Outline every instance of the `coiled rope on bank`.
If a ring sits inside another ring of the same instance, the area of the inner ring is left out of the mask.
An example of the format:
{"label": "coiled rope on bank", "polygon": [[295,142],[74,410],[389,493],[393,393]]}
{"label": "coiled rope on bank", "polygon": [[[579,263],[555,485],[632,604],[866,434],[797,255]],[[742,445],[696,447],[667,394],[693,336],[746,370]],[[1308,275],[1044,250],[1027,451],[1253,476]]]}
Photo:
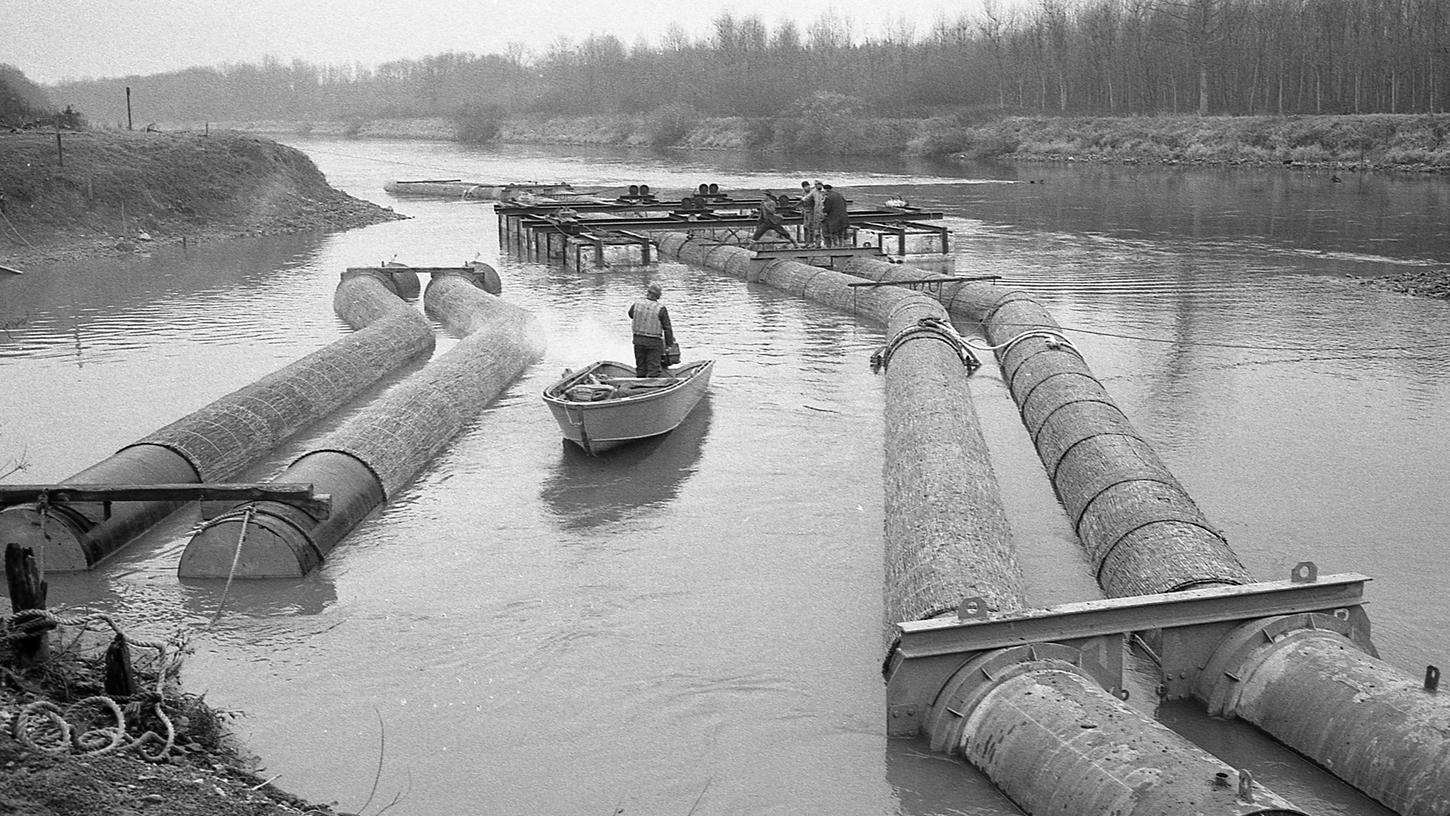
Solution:
{"label": "coiled rope on bank", "polygon": [[[110,695],[92,695],[64,707],[48,700],[36,700],[23,705],[12,718],[12,734],[23,746],[38,752],[62,754],[75,750],[82,756],[98,756],[129,749],[148,762],[159,763],[167,761],[176,739],[175,727],[164,709],[166,668],[169,646],[164,642],[129,639],[112,618],[103,614],[64,618],[46,609],[28,609],[18,611],[0,620],[0,642],[11,642],[34,636],[40,631],[60,626],[78,627],[84,631],[105,623],[126,644],[158,650],[155,689],[119,699]],[[135,718],[148,703],[165,735],[148,730],[138,737],[130,737],[126,728],[127,710]],[[79,731],[72,723],[81,719],[77,715],[89,707],[97,708],[114,719],[112,724]],[[13,671],[0,667],[11,680],[24,689],[23,684]],[[160,742],[160,748],[152,750],[148,746]]]}

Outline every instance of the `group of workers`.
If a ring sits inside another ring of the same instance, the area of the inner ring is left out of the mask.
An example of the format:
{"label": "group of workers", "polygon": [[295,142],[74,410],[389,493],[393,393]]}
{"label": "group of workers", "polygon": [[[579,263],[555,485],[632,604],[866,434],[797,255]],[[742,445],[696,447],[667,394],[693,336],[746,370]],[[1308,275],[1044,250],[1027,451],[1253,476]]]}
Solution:
{"label": "group of workers", "polygon": [[848,240],[849,223],[846,198],[830,185],[817,180],[801,182],[802,191],[797,204],[803,218],[803,240],[799,241],[784,228],[780,207],[783,202],[789,205],[789,199],[783,195],[779,201],[768,191],[762,199],[758,214],[757,225],[751,240],[758,245],[762,238],[769,233],[777,234],[794,246],[799,245],[812,248],[844,246]]}
{"label": "group of workers", "polygon": [[[849,239],[849,223],[846,198],[831,185],[818,181],[801,181],[802,192],[796,205],[803,216],[804,232],[800,242],[784,228],[780,207],[792,205],[788,196],[781,196],[779,200],[768,192],[763,196],[752,241],[758,243],[768,232],[777,234],[793,245],[801,245],[814,248],[844,246]],[[634,302],[627,311],[632,321],[633,344],[637,377],[669,376],[667,351],[676,348],[670,316],[665,306],[660,301],[663,287],[652,281],[647,285],[645,297]]]}

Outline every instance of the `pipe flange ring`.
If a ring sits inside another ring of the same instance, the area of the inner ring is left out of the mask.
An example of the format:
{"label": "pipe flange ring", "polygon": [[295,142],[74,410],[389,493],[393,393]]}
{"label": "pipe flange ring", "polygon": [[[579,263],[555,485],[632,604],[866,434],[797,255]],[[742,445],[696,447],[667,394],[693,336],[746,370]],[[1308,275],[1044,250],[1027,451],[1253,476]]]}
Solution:
{"label": "pipe flange ring", "polygon": [[925,731],[930,737],[933,750],[959,754],[966,738],[965,725],[982,699],[1002,681],[1035,670],[1050,668],[1071,671],[1098,683],[1082,665],[1082,654],[1079,649],[1056,643],[1047,642],[999,649],[979,654],[966,662],[949,678],[931,705],[924,719]]}
{"label": "pipe flange ring", "polygon": [[1248,673],[1244,667],[1258,661],[1256,654],[1286,640],[1328,633],[1339,635],[1365,653],[1374,656],[1378,653],[1369,638],[1362,609],[1355,608],[1328,612],[1304,612],[1250,621],[1238,627],[1224,637],[1195,681],[1194,694],[1203,701],[1210,716],[1232,716],[1237,706],[1241,683]]}

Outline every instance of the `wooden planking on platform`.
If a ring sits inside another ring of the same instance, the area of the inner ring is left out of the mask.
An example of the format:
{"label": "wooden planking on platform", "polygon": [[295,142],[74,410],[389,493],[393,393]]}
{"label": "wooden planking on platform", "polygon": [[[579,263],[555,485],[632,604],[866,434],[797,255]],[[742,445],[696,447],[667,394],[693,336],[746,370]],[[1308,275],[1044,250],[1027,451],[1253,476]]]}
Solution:
{"label": "wooden planking on platform", "polygon": [[141,485],[90,484],[0,485],[0,506],[36,501],[59,502],[171,501],[275,501],[294,506],[318,519],[329,518],[332,498],[327,494],[315,494],[313,484],[230,483],[220,484],[177,483]]}

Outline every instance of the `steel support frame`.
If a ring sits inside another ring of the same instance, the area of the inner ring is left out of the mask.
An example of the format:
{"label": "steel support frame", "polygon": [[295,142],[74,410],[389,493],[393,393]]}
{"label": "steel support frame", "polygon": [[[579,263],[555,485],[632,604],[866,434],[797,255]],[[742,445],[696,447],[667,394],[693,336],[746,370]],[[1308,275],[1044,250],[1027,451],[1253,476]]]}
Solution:
{"label": "steel support frame", "polygon": [[1082,602],[992,618],[978,599],[964,599],[956,617],[897,623],[899,638],[886,661],[888,732],[892,737],[918,734],[925,714],[945,684],[961,666],[988,652],[1006,647],[1057,644],[1073,648],[1085,656],[1079,665],[1111,693],[1123,696],[1123,652],[1128,639],[1141,632],[1157,632],[1155,659],[1161,671],[1160,695],[1169,700],[1191,696],[1196,680],[1223,639],[1245,621],[1315,611],[1351,623],[1368,638],[1368,620],[1362,608],[1364,584],[1371,579],[1355,573],[1320,576],[1310,562],[1298,564],[1287,580]]}

